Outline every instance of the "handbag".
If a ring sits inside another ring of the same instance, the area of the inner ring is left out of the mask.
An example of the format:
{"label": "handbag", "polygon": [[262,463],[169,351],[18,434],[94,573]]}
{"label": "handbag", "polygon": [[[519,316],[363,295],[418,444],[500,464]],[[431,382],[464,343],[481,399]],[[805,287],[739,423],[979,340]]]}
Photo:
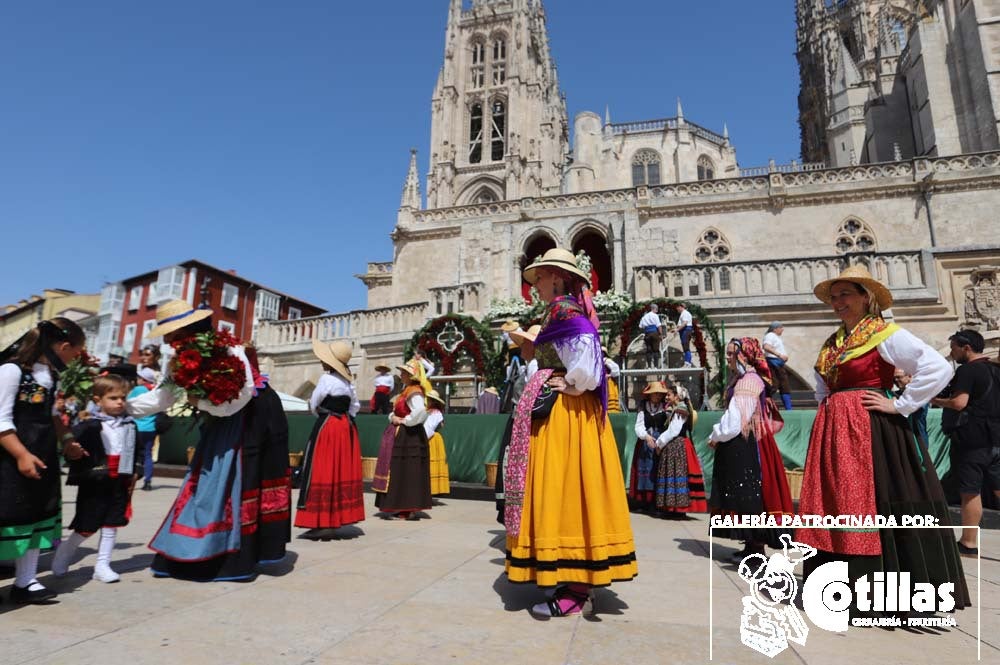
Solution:
{"label": "handbag", "polygon": [[544,385],[540,390],[532,406],[531,415],[531,420],[543,420],[548,418],[559,394],[557,391],[551,389],[548,385]]}

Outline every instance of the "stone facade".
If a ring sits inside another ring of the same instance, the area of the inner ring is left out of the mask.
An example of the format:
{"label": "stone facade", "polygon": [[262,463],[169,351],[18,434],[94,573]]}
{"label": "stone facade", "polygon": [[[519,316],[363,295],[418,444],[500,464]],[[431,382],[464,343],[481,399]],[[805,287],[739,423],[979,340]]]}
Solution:
{"label": "stone facade", "polygon": [[[762,335],[769,320],[786,321],[790,366],[801,389],[813,384],[811,367],[821,343],[836,325],[833,316],[812,294],[813,285],[851,263],[864,263],[893,289],[897,303],[890,315],[938,348],[946,348],[948,336],[963,323],[977,324],[996,345],[1000,255],[995,211],[1000,208],[1000,150],[950,157],[899,155],[886,164],[824,166],[831,117],[847,108],[850,121],[832,137],[852,142],[857,157],[871,136],[867,103],[856,96],[871,80],[892,81],[909,44],[899,41],[894,67],[870,55],[872,23],[882,25],[889,7],[899,10],[907,3],[838,3],[870,57],[849,59],[844,48],[831,43],[830,10],[810,17],[826,26],[805,40],[803,13],[824,4],[800,1],[800,64],[813,57],[816,67],[803,69],[803,96],[818,95],[820,104],[803,106],[803,163],[740,169],[728,131],[713,132],[686,119],[679,101],[674,118],[613,124],[610,117],[584,111],[575,118],[575,142],[570,153],[565,109],[547,44],[544,9],[538,0],[473,0],[470,8],[452,0],[447,21],[445,60],[432,101],[432,151],[426,207],[422,205],[416,155],[411,153],[395,230],[393,261],[370,264],[362,279],[369,288],[368,310],[264,325],[258,343],[277,388],[301,395],[309,390],[320,370],[307,351],[311,339],[352,339],[361,397],[368,396],[375,362],[398,363],[406,340],[429,318],[452,311],[481,317],[494,299],[513,299],[525,293],[520,271],[526,262],[552,245],[587,251],[594,263],[598,289],[624,291],[639,299],[666,296],[698,302],[732,335]],[[480,125],[469,109],[501,99],[518,112],[506,119],[501,152],[487,154]],[[901,22],[907,36],[927,30],[946,2],[926,17]],[[817,127],[807,142],[805,128],[811,122]],[[842,150],[831,163],[844,162]]]}

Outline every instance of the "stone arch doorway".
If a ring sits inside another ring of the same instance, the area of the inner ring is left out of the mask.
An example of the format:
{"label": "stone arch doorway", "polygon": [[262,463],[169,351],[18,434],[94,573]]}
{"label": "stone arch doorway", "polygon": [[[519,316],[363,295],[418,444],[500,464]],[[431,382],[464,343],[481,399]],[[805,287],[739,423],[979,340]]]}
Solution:
{"label": "stone arch doorway", "polygon": [[587,229],[577,235],[572,244],[572,250],[574,254],[584,251],[590,257],[592,264],[591,273],[592,291],[609,291],[613,285],[613,279],[611,259],[607,239],[600,233],[592,229]]}
{"label": "stone arch doorway", "polygon": [[[524,252],[519,262],[519,268],[521,272],[532,260],[557,246],[555,240],[550,236],[544,233],[540,233],[533,236],[528,242],[525,247]],[[531,285],[521,278],[521,294],[526,302],[531,302],[531,294],[530,296]]]}

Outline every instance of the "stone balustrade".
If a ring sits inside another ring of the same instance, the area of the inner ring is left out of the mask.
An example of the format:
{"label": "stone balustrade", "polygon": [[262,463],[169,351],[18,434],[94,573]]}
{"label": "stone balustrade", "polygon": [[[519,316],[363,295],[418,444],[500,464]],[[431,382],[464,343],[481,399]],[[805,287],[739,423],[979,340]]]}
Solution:
{"label": "stone balustrade", "polygon": [[814,284],[837,275],[848,265],[862,264],[891,289],[898,298],[910,293],[923,293],[927,287],[927,276],[933,261],[929,254],[919,251],[870,253],[785,260],[776,260],[668,266],[642,266],[634,270],[635,295],[638,300],[665,297],[696,301],[702,299],[730,299],[785,296],[812,296]]}
{"label": "stone balustrade", "polygon": [[260,354],[271,354],[309,349],[313,340],[331,341],[370,338],[381,335],[411,334],[426,323],[429,313],[428,302],[371,310],[357,310],[345,313],[329,314],[292,320],[272,321],[262,321],[254,339]]}
{"label": "stone balustrade", "polygon": [[763,166],[739,168],[739,177],[749,177],[766,176],[771,173],[789,173],[815,171],[825,169],[826,167],[825,163],[820,162],[816,163],[801,163],[794,160],[788,164],[776,164],[772,161],[769,165]]}
{"label": "stone balustrade", "polygon": [[465,284],[430,288],[431,298],[430,308],[432,316],[438,316],[450,313],[478,313],[482,306],[482,298],[485,293],[486,285],[482,282],[471,282]]}

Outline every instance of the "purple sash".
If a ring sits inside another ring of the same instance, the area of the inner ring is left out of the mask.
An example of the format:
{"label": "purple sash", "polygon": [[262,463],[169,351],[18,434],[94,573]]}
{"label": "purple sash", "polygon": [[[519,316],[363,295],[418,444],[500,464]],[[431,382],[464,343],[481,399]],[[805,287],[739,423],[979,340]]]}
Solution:
{"label": "purple sash", "polygon": [[395,437],[398,427],[390,423],[383,432],[381,443],[372,483],[372,490],[376,492],[383,493],[388,492],[390,469]]}

